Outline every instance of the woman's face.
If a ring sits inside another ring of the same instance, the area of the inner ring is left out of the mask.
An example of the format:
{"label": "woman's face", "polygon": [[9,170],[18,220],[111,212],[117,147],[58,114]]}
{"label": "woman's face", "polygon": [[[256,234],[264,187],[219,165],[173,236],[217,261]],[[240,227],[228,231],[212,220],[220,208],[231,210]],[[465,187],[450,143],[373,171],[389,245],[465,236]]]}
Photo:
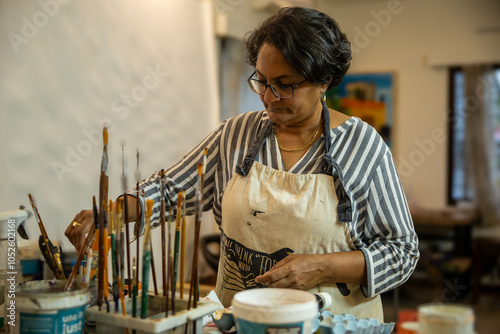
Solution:
{"label": "woman's face", "polygon": [[[296,127],[309,126],[318,122],[318,117],[321,113],[322,108],[321,99],[321,94],[326,91],[328,84],[322,85],[314,85],[307,81],[294,89],[292,99],[281,99],[275,96],[268,86],[264,95],[259,95],[268,113],[270,121],[278,125],[283,126]],[[256,67],[257,79],[267,82],[267,84],[277,83],[289,85],[296,85],[304,80],[284,59],[283,54],[271,44],[265,43],[261,46],[257,58]]]}

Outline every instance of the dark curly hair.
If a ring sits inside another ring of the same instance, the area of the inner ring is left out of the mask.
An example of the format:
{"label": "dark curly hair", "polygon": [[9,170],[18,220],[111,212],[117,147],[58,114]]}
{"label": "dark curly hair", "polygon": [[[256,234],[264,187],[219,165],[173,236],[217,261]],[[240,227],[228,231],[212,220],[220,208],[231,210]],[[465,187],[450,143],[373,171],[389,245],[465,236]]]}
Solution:
{"label": "dark curly hair", "polygon": [[328,89],[333,88],[340,84],[350,65],[351,57],[350,43],[334,19],[323,13],[312,9],[300,7],[281,8],[277,14],[267,19],[256,29],[245,36],[245,41],[247,49],[247,62],[255,68],[258,53],[263,43],[268,43],[274,46],[283,54],[285,61],[289,64],[301,75],[310,82],[314,84],[326,84],[332,79]]}

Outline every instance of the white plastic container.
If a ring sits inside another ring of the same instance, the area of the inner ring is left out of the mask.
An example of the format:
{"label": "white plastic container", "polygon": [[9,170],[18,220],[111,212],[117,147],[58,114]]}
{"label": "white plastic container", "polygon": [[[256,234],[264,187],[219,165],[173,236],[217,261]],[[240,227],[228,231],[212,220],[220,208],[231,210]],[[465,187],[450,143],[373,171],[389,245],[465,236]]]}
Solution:
{"label": "white plastic container", "polygon": [[417,333],[422,334],[474,334],[474,324],[475,318],[474,313],[471,307],[462,305],[436,303],[434,304],[425,304],[418,307],[418,318],[419,320]]}
{"label": "white plastic container", "polygon": [[312,330],[312,321],[318,313],[318,303],[315,295],[306,291],[287,289],[262,288],[238,292],[233,298],[232,303],[232,310],[236,320],[237,332],[243,334],[264,334],[269,333],[278,334],[282,333],[291,334],[309,334]]}
{"label": "white plastic container", "polygon": [[16,318],[15,321],[15,326],[10,326],[10,334],[27,333],[40,333],[55,334],[62,333],[81,334],[83,331],[86,306],[90,298],[90,293],[87,284],[78,282],[74,284],[73,289],[68,292],[62,292],[67,281],[63,280],[47,280],[43,281],[31,281],[23,283],[16,288],[15,307]]}

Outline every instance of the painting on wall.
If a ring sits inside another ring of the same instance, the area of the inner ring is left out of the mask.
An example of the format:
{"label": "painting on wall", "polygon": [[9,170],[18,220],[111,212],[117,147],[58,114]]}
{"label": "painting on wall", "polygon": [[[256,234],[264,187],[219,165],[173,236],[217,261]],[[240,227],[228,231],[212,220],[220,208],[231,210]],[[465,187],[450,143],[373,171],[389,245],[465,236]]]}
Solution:
{"label": "painting on wall", "polygon": [[394,82],[394,77],[393,73],[361,73],[347,74],[340,85],[326,93],[326,103],[331,108],[345,113],[346,115],[358,117],[372,126],[376,129],[390,147],[391,141],[391,133],[393,114]]}

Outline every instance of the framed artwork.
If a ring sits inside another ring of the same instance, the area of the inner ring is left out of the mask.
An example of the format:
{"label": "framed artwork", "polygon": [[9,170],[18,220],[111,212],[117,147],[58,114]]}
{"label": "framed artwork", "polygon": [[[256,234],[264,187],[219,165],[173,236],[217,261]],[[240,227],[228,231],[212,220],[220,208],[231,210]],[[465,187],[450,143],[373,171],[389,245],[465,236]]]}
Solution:
{"label": "framed artwork", "polygon": [[329,107],[344,113],[347,115],[358,117],[372,126],[378,131],[388,145],[390,146],[391,142],[391,132],[393,115],[394,85],[394,77],[393,73],[387,72],[382,73],[361,73],[347,74],[340,85],[326,93],[326,102]]}

